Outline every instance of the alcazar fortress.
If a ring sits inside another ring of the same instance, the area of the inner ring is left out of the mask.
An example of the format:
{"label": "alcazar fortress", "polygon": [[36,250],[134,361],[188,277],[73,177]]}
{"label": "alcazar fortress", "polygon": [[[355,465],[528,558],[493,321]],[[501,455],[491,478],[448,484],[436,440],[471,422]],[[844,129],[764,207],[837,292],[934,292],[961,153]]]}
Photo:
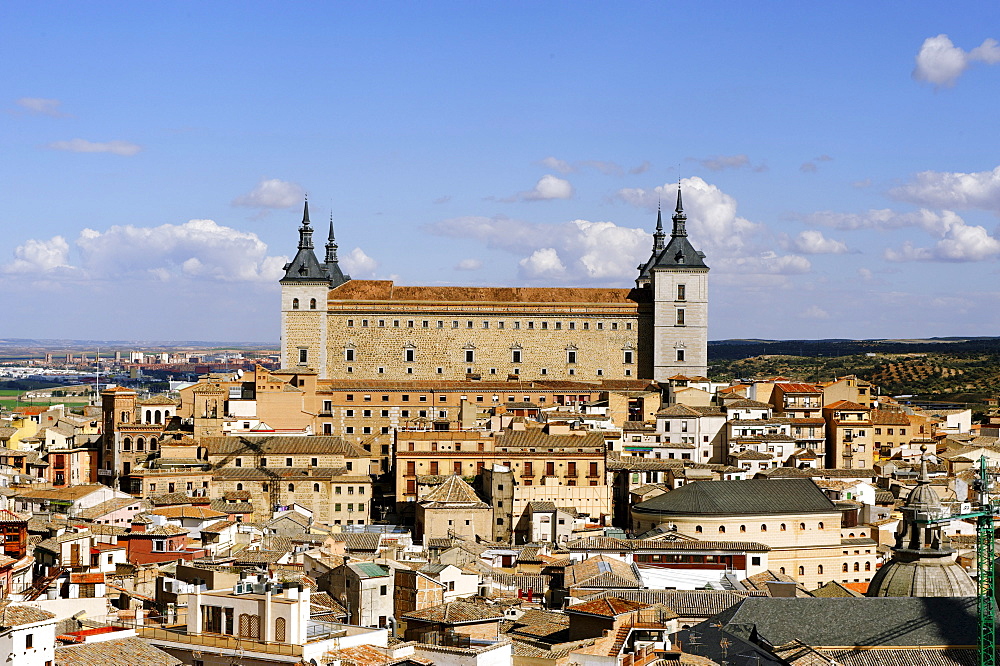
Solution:
{"label": "alcazar fortress", "polygon": [[707,371],[708,267],[688,239],[680,190],[670,235],[665,234],[659,213],[650,258],[640,266],[634,288],[598,288],[399,286],[388,280],[355,280],[341,272],[332,221],[322,263],[315,254],[307,202],[299,232],[298,250],[282,278],[282,368],[316,371],[319,379],[433,380],[484,379],[599,381],[603,379],[665,379],[674,375],[703,376]]}

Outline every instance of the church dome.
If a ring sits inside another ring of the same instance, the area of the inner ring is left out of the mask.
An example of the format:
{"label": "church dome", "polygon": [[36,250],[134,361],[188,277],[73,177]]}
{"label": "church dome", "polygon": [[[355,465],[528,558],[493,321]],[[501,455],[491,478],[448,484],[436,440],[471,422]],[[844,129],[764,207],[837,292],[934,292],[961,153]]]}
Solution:
{"label": "church dome", "polygon": [[911,558],[902,552],[897,552],[891,561],[878,570],[871,580],[867,593],[868,597],[963,597],[976,596],[977,591],[976,585],[964,568],[955,561],[951,554],[935,557],[919,556]]}

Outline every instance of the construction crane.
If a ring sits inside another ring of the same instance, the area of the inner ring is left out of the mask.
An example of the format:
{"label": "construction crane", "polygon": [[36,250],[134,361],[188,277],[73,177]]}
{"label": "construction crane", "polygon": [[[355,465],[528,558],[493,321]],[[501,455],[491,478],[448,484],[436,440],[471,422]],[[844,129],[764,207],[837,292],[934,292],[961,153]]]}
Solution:
{"label": "construction crane", "polygon": [[997,470],[990,471],[986,457],[981,455],[976,479],[973,484],[973,489],[977,495],[976,503],[971,512],[936,518],[924,515],[917,521],[926,524],[934,524],[975,518],[976,522],[977,591],[978,645],[978,666],[996,666],[996,607],[993,596],[995,561],[995,542],[994,517],[1000,514],[1000,506],[994,504],[990,498],[991,477],[997,476]]}

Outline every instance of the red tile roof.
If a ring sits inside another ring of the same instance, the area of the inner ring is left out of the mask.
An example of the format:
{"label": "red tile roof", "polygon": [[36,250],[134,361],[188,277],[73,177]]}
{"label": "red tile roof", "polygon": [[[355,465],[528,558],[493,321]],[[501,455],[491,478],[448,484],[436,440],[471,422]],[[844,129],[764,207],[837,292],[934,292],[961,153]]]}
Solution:
{"label": "red tile roof", "polygon": [[638,601],[630,601],[616,597],[607,597],[569,606],[564,610],[569,613],[583,613],[608,617],[613,617],[621,614],[638,610],[649,607],[649,604]]}

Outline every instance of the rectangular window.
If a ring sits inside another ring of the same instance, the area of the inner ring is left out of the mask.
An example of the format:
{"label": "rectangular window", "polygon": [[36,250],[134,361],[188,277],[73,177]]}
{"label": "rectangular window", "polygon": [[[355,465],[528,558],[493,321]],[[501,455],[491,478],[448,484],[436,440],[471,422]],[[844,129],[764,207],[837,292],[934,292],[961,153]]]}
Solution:
{"label": "rectangular window", "polygon": [[453,473],[456,475],[461,475],[462,471],[462,463],[459,461],[454,461],[453,466]]}
{"label": "rectangular window", "polygon": [[406,473],[409,477],[415,475],[416,469],[416,461],[407,461],[406,466]]}
{"label": "rectangular window", "polygon": [[286,462],[286,467],[292,467],[293,465],[293,459],[289,457],[290,458],[286,458],[285,464]]}
{"label": "rectangular window", "polygon": [[676,326],[685,326],[685,309],[676,309]]}
{"label": "rectangular window", "polygon": [[676,350],[676,361],[681,362],[685,361],[685,350],[683,349],[680,349]]}
{"label": "rectangular window", "polygon": [[475,351],[470,349],[471,350],[465,350],[465,363],[473,363],[475,358]]}
{"label": "rectangular window", "polygon": [[404,352],[404,362],[415,362],[415,349],[411,348],[407,348]]}
{"label": "rectangular window", "polygon": [[633,357],[633,350],[624,350],[624,364],[631,364],[634,362]]}
{"label": "rectangular window", "polygon": [[512,349],[512,363],[522,363],[522,350],[518,349]]}
{"label": "rectangular window", "polygon": [[567,364],[573,364],[577,362],[577,352],[574,350],[567,350]]}
{"label": "rectangular window", "polygon": [[345,361],[352,362],[355,360],[355,350],[348,347],[345,351]]}
{"label": "rectangular window", "polygon": [[299,349],[298,351],[299,361],[300,365],[308,362],[308,349]]}
{"label": "rectangular window", "polygon": [[681,301],[686,300],[686,286],[683,284],[677,284],[677,296],[676,300]]}

